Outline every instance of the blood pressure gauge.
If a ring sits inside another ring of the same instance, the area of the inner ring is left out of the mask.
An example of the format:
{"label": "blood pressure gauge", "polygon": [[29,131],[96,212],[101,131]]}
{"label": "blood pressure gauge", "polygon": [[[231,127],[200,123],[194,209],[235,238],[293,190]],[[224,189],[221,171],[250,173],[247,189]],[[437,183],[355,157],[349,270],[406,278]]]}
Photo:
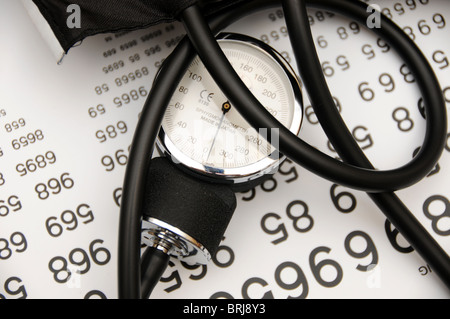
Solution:
{"label": "blood pressure gauge", "polygon": [[[197,57],[188,68],[170,102],[163,121],[158,143],[160,149],[176,163],[191,172],[209,179],[242,185],[248,181],[261,179],[264,175],[274,173],[284,158],[276,150],[277,141],[272,138],[278,134],[271,134],[272,140],[266,140],[269,133],[263,129],[255,130],[239,113],[227,99],[216,84],[199,58]],[[247,87],[274,117],[298,136],[303,118],[303,106],[299,80],[283,57],[273,49],[261,41],[245,36],[234,34],[226,34],[221,36],[218,42],[233,67]]]}

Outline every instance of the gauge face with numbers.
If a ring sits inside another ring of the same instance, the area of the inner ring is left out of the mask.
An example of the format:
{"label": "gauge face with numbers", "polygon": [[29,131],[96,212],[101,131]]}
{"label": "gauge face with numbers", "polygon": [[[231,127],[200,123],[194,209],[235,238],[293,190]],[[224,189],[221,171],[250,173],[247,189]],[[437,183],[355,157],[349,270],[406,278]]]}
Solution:
{"label": "gauge face with numbers", "polygon": [[[244,119],[223,94],[199,58],[197,57],[189,67],[172,98],[165,115],[158,144],[174,161],[198,173],[215,178],[230,180],[239,183],[275,171],[281,160],[276,149],[278,141],[266,139],[268,133],[266,129],[256,130]],[[275,51],[260,41],[244,36],[228,35],[218,42],[234,69],[249,89],[267,110],[283,125],[297,135],[299,132],[303,116],[300,86],[296,76],[285,60]],[[279,136],[275,132],[272,136]]]}

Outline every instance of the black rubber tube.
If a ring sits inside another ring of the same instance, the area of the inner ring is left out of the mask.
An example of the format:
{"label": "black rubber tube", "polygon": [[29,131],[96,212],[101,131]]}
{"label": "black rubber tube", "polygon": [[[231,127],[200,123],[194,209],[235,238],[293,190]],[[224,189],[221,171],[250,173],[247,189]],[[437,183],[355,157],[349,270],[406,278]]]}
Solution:
{"label": "black rubber tube", "polygon": [[154,248],[150,247],[145,250],[145,251],[142,257],[141,264],[142,271],[141,272],[141,298],[145,299],[149,298],[153,290],[159,281],[168,265],[169,264],[170,256],[164,252]]}
{"label": "black rubber tube", "polygon": [[[147,175],[155,143],[166,108],[174,91],[196,54],[188,38],[184,37],[165,61],[151,90],[144,104],[134,135],[124,178],[120,212],[118,243],[118,298],[123,299],[141,299],[140,269],[141,227],[144,194],[147,183]],[[279,5],[279,1],[269,0],[257,0],[237,6],[229,7],[219,15],[211,19],[211,28],[218,32],[235,21],[253,12]]]}
{"label": "black rubber tube", "polygon": [[[334,102],[323,74],[321,65],[316,52],[307,15],[305,0],[282,0],[286,22],[294,51],[308,94],[312,95],[313,102],[316,106],[314,110],[335,149],[344,160],[351,164],[372,169],[374,169],[346,127]],[[412,167],[410,174],[424,177],[432,170],[440,157],[446,141],[447,119],[444,97],[438,81],[430,65],[416,44],[394,23],[386,18],[381,20],[381,27],[371,29],[392,46],[405,62],[414,75],[422,94],[427,111],[425,139],[418,155],[408,167]],[[324,9],[332,7],[334,12],[350,17],[365,26],[368,15],[367,5],[360,2],[339,1],[339,4],[332,0],[311,1]],[[407,173],[397,175],[399,178]],[[391,189],[387,185],[384,190]],[[344,152],[338,152],[341,148]]]}
{"label": "black rubber tube", "polygon": [[119,299],[141,299],[140,271],[141,225],[143,206],[143,199],[147,182],[147,178],[154,146],[166,108],[171,98],[171,94],[175,89],[182,77],[185,69],[195,55],[187,44],[179,47],[175,54],[169,56],[152,88],[143,108],[134,136],[125,175],[121,206],[118,249],[118,271]]}
{"label": "black rubber tube", "polygon": [[[354,140],[338,112],[321,69],[321,65],[315,49],[309,24],[305,0],[283,0],[283,6],[286,22],[296,58],[307,90],[316,114],[323,128],[337,152],[345,161],[362,167],[373,168],[370,162]],[[368,194],[372,200],[412,246],[432,267],[435,272],[450,287],[450,261],[447,254],[394,193]],[[427,104],[440,105],[445,109],[445,104],[437,81],[432,70],[423,59],[423,55],[413,51],[418,51],[413,42],[399,37],[398,32],[392,31],[387,32],[391,37],[387,38],[385,33],[387,28],[397,28],[387,21],[383,21],[383,39],[403,52],[408,51],[407,56],[412,57],[409,62],[421,82],[422,94]],[[362,5],[358,9],[356,5],[350,7],[343,3],[339,13],[344,14],[351,12],[353,19],[357,16],[362,17],[367,13],[367,7]],[[437,122],[440,131],[446,126],[447,118],[432,118],[427,116],[428,124],[432,130]],[[443,141],[427,140],[425,146],[439,149]],[[360,23],[365,23],[365,20],[358,19]],[[442,135],[441,131],[434,134]]]}
{"label": "black rubber tube", "polygon": [[[420,79],[419,83],[427,108],[427,131],[423,149],[428,150],[418,155],[413,161],[399,169],[388,171],[375,171],[353,138],[339,114],[326,84],[319,61],[314,48],[304,1],[284,1],[289,33],[294,35],[291,40],[293,47],[298,48],[297,53],[301,74],[308,85],[307,90],[316,113],[336,149],[345,160],[364,169],[359,169],[343,166],[341,172],[334,163],[317,169],[328,178],[339,177],[344,179],[344,183],[334,180],[334,182],[355,188],[354,183],[348,184],[349,180],[356,180],[360,185],[375,182],[372,187],[382,187],[375,192],[389,191],[400,186],[404,180],[416,182],[426,176],[435,165],[444,148],[447,130],[445,105],[439,84],[429,64],[414,44],[395,24],[389,22],[389,27],[382,29],[383,38],[399,41],[392,44],[407,61],[412,64],[409,69]],[[192,43],[206,67],[229,100],[253,127],[271,128],[275,127],[280,129],[280,152],[299,164],[305,167],[302,155],[305,151],[304,144],[293,134],[274,119],[248,90],[231,66],[213,36],[198,7],[192,6],[184,11],[182,15],[184,24]],[[368,194],[382,210],[391,222],[430,265],[446,285],[450,288],[450,261],[447,254],[393,193]],[[366,17],[366,8],[356,2],[340,1],[317,1],[326,9],[334,11],[336,6],[354,18]],[[316,164],[322,159],[326,160],[321,152],[309,153],[305,156],[317,155]],[[375,191],[369,188],[365,191]]]}
{"label": "black rubber tube", "polygon": [[[120,298],[141,298],[140,267],[139,263],[140,255],[140,244],[142,197],[146,182],[145,178],[153,148],[163,115],[172,93],[175,89],[189,64],[195,56],[195,52],[188,40],[184,39],[169,57],[161,71],[157,82],[151,91],[144,106],[142,114],[138,124],[130,153],[129,160],[125,177],[122,198],[119,237],[119,258],[118,281]],[[255,11],[279,5],[279,1],[271,0],[255,0],[257,1],[245,2],[238,6],[228,8],[213,20],[213,32],[216,32],[246,15]],[[395,202],[384,205],[378,205],[387,211],[394,206]],[[313,1],[312,6],[319,6],[326,2],[318,1]],[[339,1],[332,1],[331,5],[338,5]],[[448,258],[440,258],[448,264]],[[326,9],[334,10],[335,6]],[[256,127],[263,127],[263,125],[256,125]],[[267,119],[270,115],[266,114]]]}
{"label": "black rubber tube", "polygon": [[[420,69],[421,73],[415,74],[430,80],[430,82],[420,81],[420,85],[426,93],[425,108],[428,120],[426,140],[419,153],[407,164],[399,168],[391,170],[379,171],[364,167],[360,167],[356,164],[341,162],[323,153],[300,139],[275,119],[260,103],[247,88],[243,82],[233,69],[229,70],[230,64],[213,37],[198,6],[191,6],[182,12],[182,19],[189,37],[202,61],[225,95],[244,118],[255,128],[279,128],[279,151],[301,166],[322,177],[344,186],[372,193],[379,192],[393,191],[413,185],[425,177],[435,166],[443,151],[446,140],[447,129],[446,122],[446,111],[441,89],[436,81],[432,81],[434,74],[430,69],[424,68]],[[314,1],[314,3],[328,3],[327,7],[332,9],[344,3],[351,7],[356,2],[346,1]],[[409,51],[400,53],[414,53],[419,55],[406,60],[423,63],[423,59],[419,59],[420,51]],[[407,36],[400,30],[398,37]],[[339,135],[335,135],[333,139],[339,139]],[[386,29],[390,32],[398,29]],[[341,117],[337,111],[335,116]],[[352,138],[350,143],[356,144]],[[418,67],[411,67],[413,71]],[[368,164],[361,159],[361,163]],[[435,103],[426,103],[430,101]]]}

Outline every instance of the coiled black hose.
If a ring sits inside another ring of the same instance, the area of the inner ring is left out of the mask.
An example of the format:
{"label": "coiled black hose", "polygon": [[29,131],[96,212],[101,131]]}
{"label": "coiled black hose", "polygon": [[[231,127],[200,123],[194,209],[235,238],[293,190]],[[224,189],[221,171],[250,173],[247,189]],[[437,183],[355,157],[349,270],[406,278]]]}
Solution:
{"label": "coiled black hose", "polygon": [[[197,51],[208,70],[229,100],[251,125],[258,128],[278,127],[280,131],[280,151],[298,164],[313,172],[338,184],[366,191],[391,222],[431,266],[444,282],[450,288],[450,260],[445,252],[426,231],[392,191],[414,184],[427,175],[435,165],[443,151],[447,132],[446,111],[441,89],[430,66],[414,43],[394,23],[382,18],[382,28],[375,30],[399,52],[416,78],[424,98],[427,117],[427,131],[421,151],[411,162],[400,168],[388,171],[375,171],[350,134],[336,109],[323,76],[311,38],[306,12],[305,1],[286,0],[282,2],[287,11],[286,16],[287,24],[294,48],[299,46],[302,51],[295,50],[302,77],[306,80],[308,92],[314,109],[333,145],[346,163],[337,161],[319,152],[293,135],[274,119],[248,90],[231,67],[213,37],[213,33],[252,12],[279,5],[279,1],[255,0],[228,8],[215,17],[208,26],[198,6],[194,5],[183,12],[181,16],[190,40],[184,39],[166,61],[145,104],[133,141],[126,173],[122,198],[119,238],[119,298],[140,298],[140,242],[142,199],[145,188],[145,178],[153,148],[165,110],[173,93],[191,60],[195,57]],[[367,5],[353,1],[315,0],[307,4],[341,13],[363,23],[367,20]]]}

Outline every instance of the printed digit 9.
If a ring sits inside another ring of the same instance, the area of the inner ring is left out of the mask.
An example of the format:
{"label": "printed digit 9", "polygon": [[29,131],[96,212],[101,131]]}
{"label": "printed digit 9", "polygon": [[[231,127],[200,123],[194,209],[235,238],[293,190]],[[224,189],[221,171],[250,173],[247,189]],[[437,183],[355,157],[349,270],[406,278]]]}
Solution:
{"label": "printed digit 9", "polygon": [[[356,258],[361,259],[370,256],[373,258],[368,265],[364,265],[358,264],[357,269],[361,271],[365,271],[372,270],[374,266],[378,265],[378,253],[374,243],[369,235],[361,231],[354,231],[347,236],[345,240],[345,248],[348,254]],[[352,246],[352,242],[357,240],[354,238],[362,238],[365,242],[365,248],[360,251],[355,250],[354,246]]]}

